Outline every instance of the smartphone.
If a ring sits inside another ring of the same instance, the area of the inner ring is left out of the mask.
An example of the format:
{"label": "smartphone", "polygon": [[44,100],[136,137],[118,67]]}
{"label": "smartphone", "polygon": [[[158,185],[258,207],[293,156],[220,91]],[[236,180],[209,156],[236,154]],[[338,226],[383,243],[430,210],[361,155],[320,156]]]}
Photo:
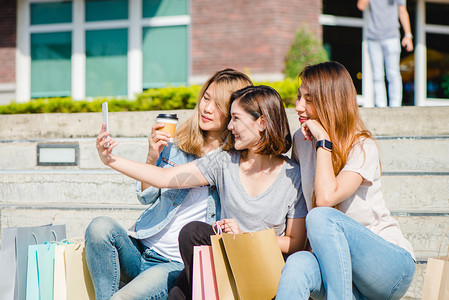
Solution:
{"label": "smartphone", "polygon": [[[102,105],[102,109],[103,121],[106,125],[106,131],[109,131],[108,112],[108,104],[107,102],[103,102]],[[109,143],[107,143],[106,146],[106,148],[109,147]]]}
{"label": "smartphone", "polygon": [[108,103],[103,101],[102,106],[103,122],[106,123],[106,131],[109,131],[108,118]]}

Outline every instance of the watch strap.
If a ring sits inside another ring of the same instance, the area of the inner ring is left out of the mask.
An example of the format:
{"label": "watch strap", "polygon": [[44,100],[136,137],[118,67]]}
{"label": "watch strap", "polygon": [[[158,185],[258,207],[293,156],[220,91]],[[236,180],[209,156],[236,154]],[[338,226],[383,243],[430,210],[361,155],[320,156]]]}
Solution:
{"label": "watch strap", "polygon": [[332,152],[333,146],[332,142],[326,139],[322,140],[317,141],[316,145],[316,149],[317,151],[319,147],[321,147],[330,152]]}

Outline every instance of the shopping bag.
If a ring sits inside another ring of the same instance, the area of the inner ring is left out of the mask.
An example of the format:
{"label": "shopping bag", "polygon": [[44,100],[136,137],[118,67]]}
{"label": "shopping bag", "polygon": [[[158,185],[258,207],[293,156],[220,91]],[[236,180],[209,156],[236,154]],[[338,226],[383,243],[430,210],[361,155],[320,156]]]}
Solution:
{"label": "shopping bag", "polygon": [[437,257],[428,259],[425,277],[422,300],[445,300],[449,299],[449,246],[447,251],[446,256],[440,256],[440,253],[444,238],[449,230],[449,227],[443,235]]}
{"label": "shopping bag", "polygon": [[65,264],[65,260],[64,255],[65,249],[64,244],[57,244],[55,247],[54,273],[54,282],[53,286],[54,286],[53,294],[55,300],[66,300],[67,298],[66,276],[65,269],[66,269]]}
{"label": "shopping bag", "polygon": [[55,245],[48,242],[44,244],[34,245],[29,245],[27,261],[27,273],[26,296],[26,300],[37,300],[42,299],[53,300],[54,267]]}
{"label": "shopping bag", "polygon": [[194,246],[193,267],[192,290],[192,300],[218,300],[218,294],[216,280],[215,275],[214,264],[212,254],[212,250],[211,246]]}
{"label": "shopping bag", "polygon": [[30,245],[28,249],[27,262],[27,271],[26,276],[27,274],[26,289],[26,300],[40,300],[39,292],[39,288],[37,264],[37,253],[35,248]]}
{"label": "shopping bag", "polygon": [[2,229],[2,246],[0,252],[0,300],[10,300],[14,299],[15,291],[15,287],[16,279],[15,272],[17,264],[16,257],[16,247],[15,243],[16,231]]}
{"label": "shopping bag", "polygon": [[[28,246],[43,243],[47,241],[56,241],[66,238],[66,229],[65,225],[47,225],[32,227],[15,227],[2,229],[2,249],[0,253],[2,265],[0,269],[0,276],[1,286],[0,300],[26,300],[26,290]],[[12,299],[10,293],[11,285],[14,289],[14,294]],[[1,280],[4,278],[11,278],[4,281]],[[6,267],[2,266],[6,263]]]}
{"label": "shopping bag", "polygon": [[84,243],[76,243],[64,245],[65,268],[66,280],[66,290],[67,300],[74,300],[95,299],[95,295],[93,285],[87,265],[84,248]]}
{"label": "shopping bag", "polygon": [[284,260],[281,252],[273,229],[269,229],[261,231],[239,234],[231,234],[223,233],[222,238],[226,253],[236,285],[239,298],[243,300],[261,300],[266,299],[271,300],[275,297],[282,269],[284,265]]}
{"label": "shopping bag", "polygon": [[222,238],[220,235],[211,235],[211,244],[213,256],[214,266],[216,276],[217,288],[220,300],[235,300],[239,299],[234,278],[232,274],[231,268],[228,261]]}

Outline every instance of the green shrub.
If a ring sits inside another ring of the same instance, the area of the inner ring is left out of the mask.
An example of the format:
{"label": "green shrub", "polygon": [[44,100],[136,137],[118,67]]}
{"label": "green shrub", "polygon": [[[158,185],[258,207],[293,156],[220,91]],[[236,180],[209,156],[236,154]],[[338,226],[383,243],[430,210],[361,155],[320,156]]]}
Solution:
{"label": "green shrub", "polygon": [[[188,87],[172,87],[153,89],[149,89],[137,95],[135,100],[131,100],[124,98],[104,97],[100,97],[89,100],[76,101],[68,97],[61,97],[32,99],[28,102],[22,103],[12,102],[9,104],[0,106],[0,114],[18,114],[41,113],[71,113],[94,112],[101,112],[101,105],[104,100],[108,102],[109,111],[113,112],[126,111],[172,110],[181,109],[191,109],[195,106],[201,86],[195,85]],[[264,84],[270,86],[278,91],[285,103],[287,107],[294,107],[298,85],[297,81],[293,79],[288,78],[283,81],[258,83],[255,85]]]}
{"label": "green shrub", "polygon": [[309,31],[306,27],[302,27],[301,29],[297,31],[294,39],[285,60],[285,64],[284,75],[289,78],[296,78],[301,71],[308,65],[316,64],[322,62],[328,61],[328,57],[327,53],[321,43],[314,34]]}

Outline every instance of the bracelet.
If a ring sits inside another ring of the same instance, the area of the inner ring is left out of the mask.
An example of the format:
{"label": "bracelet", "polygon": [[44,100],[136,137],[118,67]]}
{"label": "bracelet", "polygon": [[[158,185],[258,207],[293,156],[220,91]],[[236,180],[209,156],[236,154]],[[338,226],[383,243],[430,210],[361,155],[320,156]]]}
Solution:
{"label": "bracelet", "polygon": [[326,150],[330,152],[332,152],[333,144],[329,140],[325,139],[323,140],[321,140],[316,143],[316,149],[317,151],[319,147],[321,147]]}
{"label": "bracelet", "polygon": [[409,38],[412,39],[413,39],[413,35],[410,33],[405,33],[404,36]]}

